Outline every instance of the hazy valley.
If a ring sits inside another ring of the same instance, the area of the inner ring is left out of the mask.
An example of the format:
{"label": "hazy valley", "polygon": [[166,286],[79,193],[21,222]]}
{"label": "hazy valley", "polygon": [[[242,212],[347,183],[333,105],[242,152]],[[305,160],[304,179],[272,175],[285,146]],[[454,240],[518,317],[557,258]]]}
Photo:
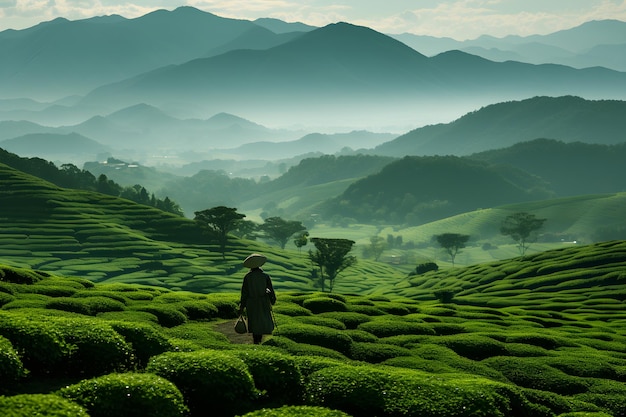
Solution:
{"label": "hazy valley", "polygon": [[[131,19],[113,15],[74,21],[59,18],[27,29],[0,31],[0,275],[0,414],[50,403],[72,415],[117,415],[202,416],[209,407],[219,416],[307,416],[463,416],[618,417],[626,412],[624,281],[626,226],[626,22],[595,21],[549,35],[466,40],[384,33],[343,22],[317,27],[271,19],[230,20],[188,6]],[[264,252],[279,300],[274,311],[279,328],[262,345],[253,347],[233,332],[245,255]],[[355,262],[341,271],[330,293],[322,267],[312,260],[317,245],[293,232],[282,244],[262,226],[272,217],[301,223],[309,238],[348,239]],[[245,215],[222,243],[195,214],[221,205]],[[505,220],[521,212],[545,221],[524,247],[502,231]],[[468,237],[455,253],[436,239],[448,233]],[[246,398],[232,401],[223,393],[235,390]]]}

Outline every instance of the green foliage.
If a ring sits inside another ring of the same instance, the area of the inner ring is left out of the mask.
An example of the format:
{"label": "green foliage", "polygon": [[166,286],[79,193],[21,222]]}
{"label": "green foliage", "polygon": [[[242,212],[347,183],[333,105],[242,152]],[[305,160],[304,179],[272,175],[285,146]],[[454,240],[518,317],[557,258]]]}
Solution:
{"label": "green foliage", "polygon": [[587,391],[588,387],[588,382],[570,376],[562,372],[543,363],[536,358],[522,358],[514,357],[494,356],[483,361],[483,363],[502,373],[510,381],[522,387],[538,389],[564,395],[572,395]]}
{"label": "green foliage", "polygon": [[305,417],[350,417],[349,415],[337,410],[332,410],[327,408],[314,406],[284,406],[279,408],[269,409],[263,409],[251,412],[244,415],[241,417],[290,417],[294,416]]}
{"label": "green foliage", "polygon": [[282,301],[273,306],[273,310],[275,314],[280,314],[288,316],[308,316],[312,314],[312,312],[306,308],[294,303],[284,302]]}
{"label": "green foliage", "polygon": [[7,267],[3,265],[0,265],[0,282],[3,282],[19,284],[33,284],[40,281],[49,275],[43,272],[20,268],[11,267]]}
{"label": "green foliage", "polygon": [[502,355],[506,352],[505,345],[498,341],[488,337],[474,334],[461,334],[449,336],[439,336],[436,340],[430,339],[435,343],[440,344],[447,347],[455,352],[459,355],[474,360],[480,360],[494,356]]}
{"label": "green foliage", "polygon": [[366,331],[378,337],[387,337],[399,335],[405,335],[409,334],[414,335],[435,335],[435,332],[432,327],[428,324],[417,322],[389,319],[385,318],[385,319],[374,320],[360,324],[357,329]]}
{"label": "green foliage", "polygon": [[180,325],[186,322],[187,318],[185,314],[175,307],[167,304],[162,304],[152,303],[148,305],[139,305],[134,308],[138,311],[146,312],[152,314],[157,317],[157,319],[160,325],[166,327],[172,327]]}
{"label": "green foliage", "polygon": [[319,314],[320,317],[329,318],[340,321],[344,324],[347,329],[355,329],[362,323],[370,321],[371,319],[368,315],[352,312],[347,311],[343,312],[324,312]]}
{"label": "green foliage", "polygon": [[230,343],[225,335],[216,331],[212,330],[210,324],[193,322],[189,322],[184,324],[163,330],[169,338],[173,338],[181,340],[187,340],[200,347],[209,348],[220,348],[227,347]]}
{"label": "green foliage", "polygon": [[[460,377],[445,379],[433,379],[430,375],[414,371],[410,371],[393,368],[377,368],[370,366],[336,366],[322,369],[312,374],[307,389],[310,404],[341,410],[353,416],[397,416],[434,417],[466,415],[489,416],[501,416],[510,415],[509,403],[496,389],[496,385],[490,381],[477,379],[464,379]],[[513,410],[518,413],[523,410]]]}
{"label": "green foliage", "polygon": [[121,335],[130,346],[140,368],[144,368],[147,364],[149,358],[173,349],[171,342],[165,335],[150,324],[133,322],[116,321],[110,323],[111,328]]}
{"label": "green foliage", "polygon": [[83,380],[76,384],[65,387],[58,391],[58,395],[69,399],[85,408],[91,417],[141,417],[145,416],[158,417],[181,417],[185,415],[187,410],[181,393],[174,384],[161,377],[148,373],[124,373],[122,374],[111,374],[91,379]]}
{"label": "green foliage", "polygon": [[115,311],[125,311],[125,304],[109,297],[99,296],[93,296],[91,297],[81,297],[77,298],[73,297],[58,297],[53,299],[46,304],[46,308],[78,313],[80,314],[94,316],[100,313]]}
{"label": "green foliage", "polygon": [[278,336],[274,336],[263,343],[264,346],[269,346],[278,348],[285,352],[295,356],[316,357],[321,357],[335,359],[347,359],[344,355],[333,349],[311,344],[296,342],[286,337]]}
{"label": "green foliage", "polygon": [[287,324],[279,327],[275,333],[276,335],[288,338],[298,343],[310,344],[320,346],[331,349],[343,354],[349,354],[351,348],[352,340],[349,336],[339,330],[318,326],[302,324]]}
{"label": "green foliage", "polygon": [[323,297],[314,297],[305,299],[303,303],[303,307],[308,310],[315,314],[327,312],[347,311],[347,307],[345,303],[341,301],[334,298],[328,297]]}
{"label": "green foliage", "polygon": [[371,363],[379,363],[398,356],[411,356],[411,350],[402,347],[389,344],[373,342],[353,342],[351,348],[350,357],[355,360]]}
{"label": "green foliage", "polygon": [[292,357],[284,354],[267,349],[259,348],[247,349],[234,352],[236,356],[243,360],[252,375],[256,388],[266,393],[266,398],[264,403],[276,406],[284,404],[293,404],[300,403],[303,398],[303,378],[297,364]]}
{"label": "green foliage", "polygon": [[26,372],[20,359],[16,351],[9,340],[1,336],[0,337],[0,394],[5,387],[15,383],[22,377],[26,376]]}
{"label": "green foliage", "polygon": [[192,415],[204,415],[208,409],[216,416],[226,416],[248,411],[252,403],[259,395],[254,387],[253,378],[244,362],[235,356],[222,352],[209,350],[194,352],[167,352],[151,359],[146,370],[166,378],[177,386],[186,400]]}
{"label": "green foliage", "polygon": [[35,416],[42,417],[94,417],[95,415],[89,415],[86,409],[73,402],[54,394],[20,394],[14,396],[0,397],[0,415],[8,417],[31,417]]}

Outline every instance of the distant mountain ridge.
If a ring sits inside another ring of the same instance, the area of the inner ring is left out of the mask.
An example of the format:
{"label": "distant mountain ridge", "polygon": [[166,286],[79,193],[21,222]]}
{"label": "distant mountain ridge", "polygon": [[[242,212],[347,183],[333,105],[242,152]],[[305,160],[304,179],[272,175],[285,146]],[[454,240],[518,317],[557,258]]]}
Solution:
{"label": "distant mountain ridge", "polygon": [[601,144],[616,144],[626,141],[623,133],[626,129],[626,101],[612,100],[586,100],[575,96],[552,97],[541,96],[530,99],[493,104],[467,114],[450,123],[427,126],[413,130],[375,148],[374,153],[398,157],[406,155],[464,155],[511,146],[517,143],[540,138],[557,139],[566,142],[576,141]]}
{"label": "distant mountain ridge", "polygon": [[535,64],[552,63],[566,65],[578,68],[601,66],[619,71],[626,71],[626,54],[623,53],[626,47],[626,22],[615,20],[603,20],[599,21],[591,21],[570,29],[558,31],[547,35],[515,36],[509,36],[498,38],[487,36],[481,36],[472,40],[459,41],[449,38],[438,38],[427,36],[419,36],[406,33],[391,36],[404,42],[418,51],[428,56],[433,56],[443,52],[456,49],[483,57],[495,61],[502,61],[511,60]]}

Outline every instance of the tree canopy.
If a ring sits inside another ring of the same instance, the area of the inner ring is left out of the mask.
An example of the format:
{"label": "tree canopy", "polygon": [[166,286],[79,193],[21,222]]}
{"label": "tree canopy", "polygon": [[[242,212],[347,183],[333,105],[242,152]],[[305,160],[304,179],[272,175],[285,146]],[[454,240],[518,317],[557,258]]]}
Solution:
{"label": "tree canopy", "polygon": [[546,219],[541,219],[532,214],[525,212],[517,212],[506,217],[503,221],[500,229],[501,234],[511,236],[517,243],[517,245],[520,255],[523,256],[532,242],[536,241],[537,236],[536,232],[543,227],[543,225]]}
{"label": "tree canopy", "polygon": [[276,242],[283,250],[286,244],[293,235],[300,232],[304,232],[307,228],[299,221],[295,221],[285,220],[280,217],[270,217],[264,220],[264,223],[258,227],[264,234],[266,238]]}
{"label": "tree canopy", "polygon": [[218,206],[208,209],[195,212],[195,216],[194,220],[206,227],[210,234],[212,234],[218,242],[223,259],[225,259],[225,253],[228,240],[228,234],[237,228],[239,221],[246,217],[244,214],[238,213],[236,208],[232,208],[224,206]]}
{"label": "tree canopy", "polygon": [[451,260],[454,267],[455,258],[462,248],[464,248],[466,244],[470,237],[469,235],[460,234],[456,233],[445,233],[434,236],[440,246],[447,252],[451,259]]}
{"label": "tree canopy", "polygon": [[329,292],[332,292],[337,275],[342,271],[356,263],[356,257],[348,255],[355,243],[354,241],[347,239],[315,238],[309,239],[316,247],[315,251],[309,251],[309,256],[312,262],[320,267],[320,280],[321,290],[325,291],[325,280],[328,279],[329,283]]}

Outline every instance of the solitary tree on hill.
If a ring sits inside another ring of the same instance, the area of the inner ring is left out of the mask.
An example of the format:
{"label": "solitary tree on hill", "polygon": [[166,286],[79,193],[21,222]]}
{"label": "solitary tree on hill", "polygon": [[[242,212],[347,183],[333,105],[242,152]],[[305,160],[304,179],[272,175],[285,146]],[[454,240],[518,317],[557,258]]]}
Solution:
{"label": "solitary tree on hill", "polygon": [[363,255],[366,257],[370,257],[377,261],[378,261],[380,257],[383,253],[387,246],[387,243],[383,237],[379,236],[370,236],[370,245],[363,248]]}
{"label": "solitary tree on hill", "polygon": [[306,245],[308,242],[309,232],[307,231],[303,231],[294,239],[294,243],[300,252],[302,247]]}
{"label": "solitary tree on hill", "polygon": [[345,239],[311,238],[311,242],[315,245],[316,251],[309,251],[309,259],[320,268],[320,281],[322,293],[325,289],[325,280],[329,279],[329,292],[332,292],[337,275],[342,271],[356,263],[356,257],[348,255],[352,248],[355,242],[351,240]]}
{"label": "solitary tree on hill", "polygon": [[222,255],[222,259],[225,259],[225,253],[228,240],[228,234],[237,228],[239,221],[246,217],[244,214],[238,213],[236,208],[232,208],[223,206],[219,206],[208,209],[195,212],[195,216],[194,220],[201,224],[218,242]]}
{"label": "solitary tree on hill", "polygon": [[456,233],[443,233],[445,234],[436,235],[434,236],[440,246],[445,249],[451,259],[453,267],[454,265],[456,256],[466,244],[470,237],[469,235],[465,235]]}
{"label": "solitary tree on hill", "polygon": [[264,234],[268,238],[278,243],[283,250],[290,238],[297,233],[306,231],[306,229],[300,221],[295,221],[285,220],[280,217],[270,217],[265,219],[263,224],[259,228]]}
{"label": "solitary tree on hill", "polygon": [[517,243],[517,245],[520,255],[523,256],[529,247],[530,243],[535,242],[537,238],[537,231],[542,228],[546,219],[538,219],[535,215],[525,212],[517,212],[508,216],[503,221],[500,230],[501,234],[511,236]]}

